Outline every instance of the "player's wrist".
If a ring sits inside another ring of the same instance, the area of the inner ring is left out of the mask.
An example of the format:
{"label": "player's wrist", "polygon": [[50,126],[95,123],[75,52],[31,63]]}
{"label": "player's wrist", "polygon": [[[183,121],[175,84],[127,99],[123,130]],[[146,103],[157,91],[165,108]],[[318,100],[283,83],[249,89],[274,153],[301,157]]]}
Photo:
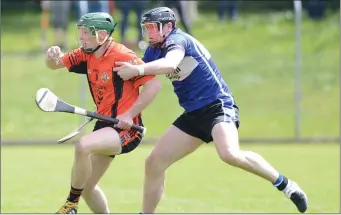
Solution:
{"label": "player's wrist", "polygon": [[146,74],[145,73],[144,67],[140,66],[137,67],[138,72],[138,76],[142,76]]}
{"label": "player's wrist", "polygon": [[130,109],[123,114],[130,118],[133,119],[135,116],[133,112],[135,112],[131,109]]}

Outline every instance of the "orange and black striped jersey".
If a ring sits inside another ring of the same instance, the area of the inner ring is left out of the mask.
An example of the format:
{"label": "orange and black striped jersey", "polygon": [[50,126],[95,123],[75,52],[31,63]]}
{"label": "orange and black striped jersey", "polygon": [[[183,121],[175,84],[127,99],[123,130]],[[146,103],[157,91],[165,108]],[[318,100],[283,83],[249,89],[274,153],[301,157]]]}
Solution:
{"label": "orange and black striped jersey", "polygon": [[[81,49],[75,49],[68,53],[66,53],[62,59],[67,69],[71,72],[82,74],[86,74],[87,76],[91,94],[96,105],[98,113],[104,115],[111,117],[115,117],[124,113],[132,106],[139,96],[139,87],[156,76],[151,75],[145,76],[139,76],[129,80],[125,81],[118,76],[117,72],[112,71],[116,62],[129,62],[133,64],[140,64],[144,63],[135,53],[121,44],[112,42],[111,43],[103,56],[98,58],[93,54],[86,54],[81,51]],[[138,121],[138,119],[134,119],[134,123]]]}

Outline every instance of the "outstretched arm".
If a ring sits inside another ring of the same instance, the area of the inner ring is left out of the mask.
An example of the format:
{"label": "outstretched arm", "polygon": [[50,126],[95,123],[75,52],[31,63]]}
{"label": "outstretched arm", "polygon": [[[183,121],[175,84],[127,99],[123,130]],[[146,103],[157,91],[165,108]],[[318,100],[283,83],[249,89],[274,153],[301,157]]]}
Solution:
{"label": "outstretched arm", "polygon": [[185,55],[185,53],[184,49],[180,48],[176,48],[169,51],[164,58],[159,59],[148,63],[138,65],[134,65],[127,62],[116,62],[116,66],[120,66],[118,67],[113,68],[113,71],[117,71],[119,76],[124,80],[128,80],[132,78],[132,77],[144,75],[158,75],[170,73],[174,71],[178,66],[183,59]]}
{"label": "outstretched arm", "polygon": [[47,50],[45,60],[47,67],[53,70],[59,69],[61,68],[65,68],[70,72],[81,74],[86,74],[87,72],[86,56],[85,55],[79,48],[66,53],[63,53],[58,46],[52,46]]}
{"label": "outstretched arm", "polygon": [[185,55],[185,53],[184,49],[178,48],[169,51],[164,58],[159,59],[148,63],[139,65],[137,66],[138,71],[140,70],[144,70],[144,74],[147,75],[156,75],[167,74],[173,72],[178,66],[183,59]]}

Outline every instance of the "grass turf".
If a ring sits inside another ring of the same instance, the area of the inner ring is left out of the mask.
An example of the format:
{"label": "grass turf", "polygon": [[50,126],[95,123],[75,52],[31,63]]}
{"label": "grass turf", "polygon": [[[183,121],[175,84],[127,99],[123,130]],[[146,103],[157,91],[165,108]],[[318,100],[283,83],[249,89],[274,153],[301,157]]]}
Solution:
{"label": "grass turf", "polygon": [[[212,145],[204,145],[194,153],[168,169],[167,176],[165,194],[158,208],[157,213],[297,213],[296,207],[283,194],[279,192],[269,183],[255,176],[229,166],[220,161]],[[70,172],[73,159],[73,147],[66,145],[59,146],[7,146],[2,148],[1,163],[1,213],[53,213],[59,209],[69,192]],[[241,148],[257,151],[284,174],[296,181],[306,192],[309,198],[310,206],[308,213],[335,213],[340,212],[340,159],[340,153],[339,146],[332,144],[307,145],[293,144],[288,145],[268,144],[245,145]],[[100,183],[108,198],[110,208],[112,213],[136,213],[140,211],[143,181],[144,161],[151,149],[151,145],[144,145],[127,155],[118,156]],[[79,213],[91,213],[82,199]]]}

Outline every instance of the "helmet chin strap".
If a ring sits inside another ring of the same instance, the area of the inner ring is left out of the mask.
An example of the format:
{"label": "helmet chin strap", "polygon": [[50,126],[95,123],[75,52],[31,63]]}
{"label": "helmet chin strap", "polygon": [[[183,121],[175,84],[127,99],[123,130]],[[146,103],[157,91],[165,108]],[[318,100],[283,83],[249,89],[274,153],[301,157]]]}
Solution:
{"label": "helmet chin strap", "polygon": [[91,54],[97,51],[110,37],[109,35],[105,40],[104,42],[99,45],[94,49],[86,49],[82,48],[83,52],[90,54]]}
{"label": "helmet chin strap", "polygon": [[98,45],[95,49],[87,49],[81,48],[84,53],[91,54],[97,51],[102,45]]}
{"label": "helmet chin strap", "polygon": [[173,29],[165,35],[160,31],[160,34],[162,37],[163,38],[161,42],[151,43],[149,42],[150,45],[154,48],[162,48],[162,47],[165,43],[166,40],[165,40],[168,35],[175,29]]}
{"label": "helmet chin strap", "polygon": [[150,45],[154,48],[161,48],[165,43],[165,38],[166,38],[164,34],[163,37],[163,38],[161,42],[151,43],[149,42]]}

